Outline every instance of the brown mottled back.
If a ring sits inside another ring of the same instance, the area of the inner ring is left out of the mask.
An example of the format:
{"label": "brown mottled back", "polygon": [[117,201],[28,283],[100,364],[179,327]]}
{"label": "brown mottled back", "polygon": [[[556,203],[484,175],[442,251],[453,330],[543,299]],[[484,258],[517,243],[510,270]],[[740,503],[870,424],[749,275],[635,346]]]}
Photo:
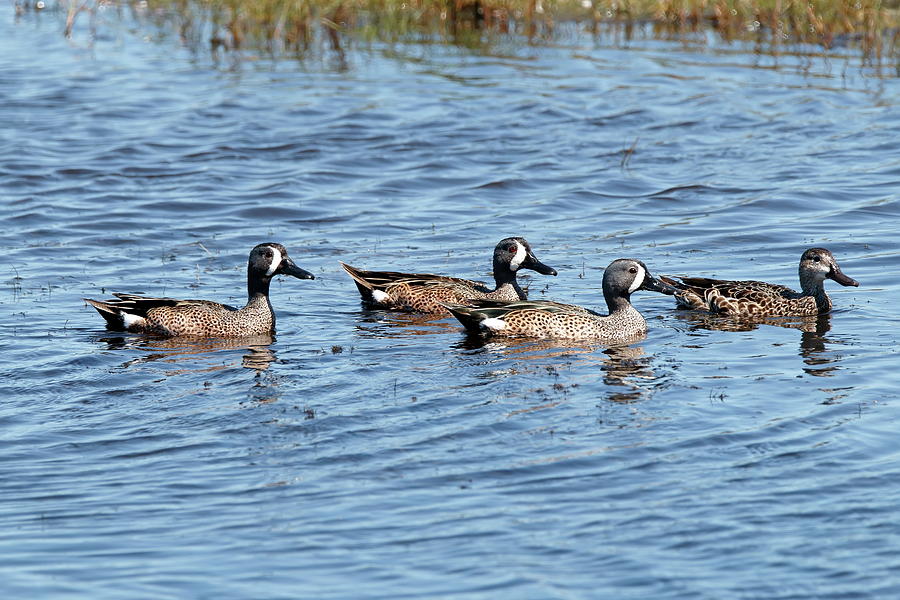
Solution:
{"label": "brown mottled back", "polygon": [[681,307],[703,310],[735,317],[750,319],[769,316],[808,316],[826,313],[832,309],[832,303],[824,288],[824,279],[831,279],[844,286],[859,286],[858,282],[844,275],[831,252],[823,248],[809,248],[802,254],[799,265],[800,293],[785,286],[752,280],[735,281],[710,279],[698,277],[660,278],[677,289],[676,302]]}
{"label": "brown mottled back", "polygon": [[603,281],[603,292],[610,314],[603,316],[579,306],[549,301],[525,301],[503,302],[484,300],[472,301],[473,306],[448,306],[451,313],[471,332],[505,336],[527,336],[544,338],[577,339],[593,339],[616,343],[634,340],[646,334],[647,324],[643,317],[630,303],[630,294],[638,290],[648,290],[668,294],[674,293],[674,288],[660,282],[651,275],[643,262],[635,259],[618,259],[610,264],[605,271]]}
{"label": "brown mottled back", "polygon": [[474,299],[485,299],[513,301],[525,298],[525,292],[521,291],[521,297],[515,286],[505,285],[491,291],[470,281],[467,285],[458,280],[449,281],[402,280],[384,287],[384,292],[388,294],[392,301],[389,307],[397,309],[439,314],[448,312],[443,304],[458,304],[467,305]]}
{"label": "brown mottled back", "polygon": [[296,266],[290,258],[284,246],[273,242],[258,245],[251,250],[248,261],[247,278],[248,303],[241,309],[205,300],[186,300],[140,296],[131,294],[114,293],[115,299],[105,301],[85,299],[105,320],[110,330],[173,336],[238,337],[270,334],[274,332],[275,318],[268,296],[271,278],[280,274],[305,279],[315,279],[312,274]]}
{"label": "brown mottled back", "polygon": [[266,298],[258,297],[240,310],[233,310],[223,305],[207,301],[188,300],[173,306],[163,306],[147,310],[147,326],[144,331],[170,336],[234,337],[269,334],[274,332],[275,319]]}
{"label": "brown mottled back", "polygon": [[526,299],[526,292],[519,286],[516,275],[520,268],[531,269],[543,274],[556,275],[556,271],[536,259],[527,241],[521,237],[502,239],[494,249],[493,270],[496,286],[492,291],[481,282],[432,274],[418,274],[387,271],[368,271],[359,269],[341,262],[342,267],[353,279],[364,301],[376,307],[446,315],[447,310],[442,304],[456,304],[465,305],[476,299],[487,299],[513,301]]}

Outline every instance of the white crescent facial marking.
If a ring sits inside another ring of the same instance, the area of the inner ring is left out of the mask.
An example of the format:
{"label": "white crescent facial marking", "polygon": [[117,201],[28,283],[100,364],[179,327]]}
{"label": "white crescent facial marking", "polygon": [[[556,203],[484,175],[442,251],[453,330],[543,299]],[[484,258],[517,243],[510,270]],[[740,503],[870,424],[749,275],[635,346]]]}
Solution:
{"label": "white crescent facial marking", "polygon": [[272,261],[269,268],[266,273],[267,276],[272,276],[281,264],[282,260],[282,256],[281,251],[274,247],[270,247],[273,252],[273,256]]}
{"label": "white crescent facial marking", "polygon": [[506,322],[501,319],[495,318],[487,318],[480,322],[481,327],[495,331],[499,331],[505,329],[507,325]]}
{"label": "white crescent facial marking", "polygon": [[372,296],[375,301],[379,303],[385,303],[385,301],[390,299],[390,295],[385,292],[377,289],[372,291]]}
{"label": "white crescent facial marking", "polygon": [[521,244],[517,242],[516,244],[517,248],[516,252],[510,263],[510,267],[512,271],[517,271],[526,257],[527,253],[525,247]]}
{"label": "white crescent facial marking", "polygon": [[635,279],[629,288],[628,293],[630,294],[637,290],[641,286],[644,281],[646,272],[644,268],[637,264],[638,271],[635,275]]}

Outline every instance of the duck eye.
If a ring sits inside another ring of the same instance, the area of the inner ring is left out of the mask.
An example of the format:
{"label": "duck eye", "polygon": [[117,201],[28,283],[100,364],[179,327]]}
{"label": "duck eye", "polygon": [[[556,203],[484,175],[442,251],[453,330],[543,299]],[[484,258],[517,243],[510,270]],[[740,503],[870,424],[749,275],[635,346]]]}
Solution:
{"label": "duck eye", "polygon": [[637,268],[635,267],[630,267],[629,270],[630,273],[635,274],[638,272]]}
{"label": "duck eye", "polygon": [[271,250],[267,250],[264,254],[265,257],[270,259],[273,257],[273,253]]}
{"label": "duck eye", "polygon": [[518,248],[517,247],[516,245],[511,245],[506,249],[511,253],[516,253]]}
{"label": "duck eye", "polygon": [[814,255],[812,258],[814,262],[820,262],[821,259],[819,255]]}

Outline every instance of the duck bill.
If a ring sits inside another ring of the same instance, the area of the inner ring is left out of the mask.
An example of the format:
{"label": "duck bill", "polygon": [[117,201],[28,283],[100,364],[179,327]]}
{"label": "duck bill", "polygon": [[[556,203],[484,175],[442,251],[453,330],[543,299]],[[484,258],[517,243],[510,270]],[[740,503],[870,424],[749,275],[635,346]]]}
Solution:
{"label": "duck bill", "polygon": [[278,273],[295,277],[301,279],[315,279],[315,276],[311,273],[299,267],[289,259],[284,259],[281,264],[278,270]]}
{"label": "duck bill", "polygon": [[539,261],[530,251],[526,257],[525,261],[521,264],[521,268],[527,268],[544,275],[550,275],[557,276],[557,271]]}
{"label": "duck bill", "polygon": [[642,284],[638,289],[649,291],[653,291],[664,294],[673,295],[679,292],[677,288],[654,277],[647,273],[646,273]]}
{"label": "duck bill", "polygon": [[827,277],[835,281],[843,286],[849,286],[858,287],[859,283],[855,280],[845,275],[837,265],[833,265]]}

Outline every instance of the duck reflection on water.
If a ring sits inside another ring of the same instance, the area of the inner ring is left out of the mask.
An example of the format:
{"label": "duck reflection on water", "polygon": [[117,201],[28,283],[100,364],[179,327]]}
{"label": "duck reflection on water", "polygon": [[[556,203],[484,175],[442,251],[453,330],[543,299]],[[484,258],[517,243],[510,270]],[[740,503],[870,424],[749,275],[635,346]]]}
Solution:
{"label": "duck reflection on water", "polygon": [[834,311],[816,316],[798,317],[770,317],[752,321],[738,320],[706,313],[688,312],[679,311],[674,317],[689,324],[688,331],[706,330],[743,332],[757,330],[762,324],[801,331],[799,353],[807,367],[803,369],[805,373],[815,376],[830,376],[839,368],[838,364],[840,356],[829,350],[829,346],[833,346],[839,343],[825,336],[831,329],[831,321]]}
{"label": "duck reflection on water", "polygon": [[455,332],[459,329],[452,323],[448,321],[446,315],[438,315],[423,313],[397,312],[380,309],[361,309],[357,314],[355,327],[357,335],[364,338],[386,339],[425,335],[444,334],[450,332]]}
{"label": "duck reflection on water", "polygon": [[[651,391],[647,387],[659,379],[652,369],[653,357],[645,354],[643,346],[635,344],[623,344],[611,345],[581,340],[536,340],[532,338],[504,338],[500,340],[477,335],[466,335],[453,346],[466,352],[472,361],[478,364],[496,362],[498,355],[503,358],[517,360],[516,365],[499,371],[491,369],[490,374],[495,377],[499,374],[506,376],[531,372],[537,369],[545,369],[547,373],[558,377],[560,368],[582,367],[596,365],[602,372],[602,382],[611,388],[605,392],[605,399],[616,403],[632,403],[645,399]],[[472,355],[489,354],[489,358],[480,361]],[[553,387],[565,388],[569,384],[559,381]],[[562,364],[559,359],[569,359]]]}
{"label": "duck reflection on water", "polygon": [[608,357],[603,367],[606,372],[604,381],[607,385],[627,388],[629,391],[616,391],[608,393],[607,400],[619,403],[633,403],[644,399],[650,392],[646,386],[638,385],[637,381],[644,381],[653,386],[657,378],[651,367],[651,357],[645,355],[642,346],[614,346],[603,352]]}
{"label": "duck reflection on water", "polygon": [[803,370],[810,375],[824,377],[831,376],[840,368],[837,363],[840,356],[832,352],[827,351],[828,344],[837,344],[824,335],[831,330],[831,313],[826,313],[810,320],[809,326],[801,329],[800,353],[808,367]]}
{"label": "duck reflection on water", "polygon": [[[276,357],[275,351],[270,348],[275,339],[272,335],[259,335],[240,338],[177,337],[173,338],[110,336],[97,337],[98,341],[106,342],[110,350],[133,349],[146,353],[122,364],[123,369],[157,361],[180,366],[167,372],[167,375],[196,372],[225,370],[238,366],[233,363],[221,364],[219,352],[244,349],[240,367],[261,371],[267,370]],[[194,368],[204,362],[209,362],[215,358],[216,364]]]}

